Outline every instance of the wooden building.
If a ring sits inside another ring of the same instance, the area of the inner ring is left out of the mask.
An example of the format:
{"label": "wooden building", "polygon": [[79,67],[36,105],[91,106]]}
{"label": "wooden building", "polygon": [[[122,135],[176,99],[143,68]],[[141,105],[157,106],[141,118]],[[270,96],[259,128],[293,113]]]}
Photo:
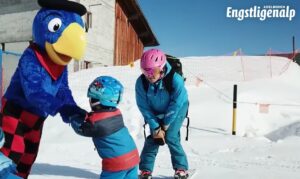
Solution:
{"label": "wooden building", "polygon": [[88,10],[88,12],[85,18],[88,30],[88,51],[85,60],[89,63],[96,65],[98,63],[102,63],[99,65],[126,65],[131,63],[135,60],[140,58],[143,51],[144,47],[160,45],[157,40],[139,6],[136,0],[80,0],[80,2],[86,6]]}
{"label": "wooden building", "polygon": [[[144,47],[155,46],[159,45],[158,41],[150,27],[138,4],[137,0],[73,0],[83,4],[87,8],[88,12],[83,18],[86,24],[86,28],[88,41],[86,54],[84,58],[80,63],[72,62],[69,66],[69,71],[76,71],[81,68],[85,68],[99,65],[103,66],[120,65],[126,65],[131,63],[135,60],[140,58],[143,51]],[[28,42],[32,40],[32,22],[36,13],[40,8],[35,1],[29,0],[5,0],[0,2],[0,24],[6,24],[1,26],[0,27],[0,43],[4,45],[6,50],[20,52],[28,46]],[[18,49],[13,49],[18,46]]]}
{"label": "wooden building", "polygon": [[149,46],[154,46],[158,45],[158,42],[154,35],[145,18],[140,8],[135,0],[116,0],[116,19],[115,42],[115,46],[114,65],[125,65],[131,63],[132,61],[141,57],[144,47]]}

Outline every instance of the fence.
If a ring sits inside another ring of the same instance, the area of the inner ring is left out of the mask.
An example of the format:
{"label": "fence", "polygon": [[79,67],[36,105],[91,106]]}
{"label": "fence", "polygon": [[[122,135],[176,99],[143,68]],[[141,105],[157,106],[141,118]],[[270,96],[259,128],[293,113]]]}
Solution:
{"label": "fence", "polygon": [[187,84],[198,84],[204,81],[213,83],[216,82],[225,81],[223,82],[232,81],[236,82],[249,81],[259,79],[273,78],[274,77],[279,76],[287,70],[289,66],[292,61],[287,58],[282,56],[275,52],[268,51],[265,55],[259,56],[248,56],[242,53],[240,50],[230,53],[231,55],[216,56],[200,57],[188,57],[182,58],[183,68],[184,73],[187,78]]}
{"label": "fence", "polygon": [[[11,78],[17,66],[19,58],[20,58],[21,54],[19,53],[8,51],[2,51],[0,48],[0,92],[1,98],[4,94],[4,93],[8,86]],[[1,107],[1,102],[0,105]]]}
{"label": "fence", "polygon": [[[205,86],[209,88],[219,95],[220,99],[230,104],[232,101],[232,96],[228,94],[228,89],[231,89],[234,84],[248,81],[275,78],[284,74],[289,68],[293,62],[294,56],[292,55],[288,57],[281,55],[286,53],[270,51],[262,56],[248,56],[244,54],[239,50],[238,52],[233,52],[231,56],[227,55],[221,56],[199,57],[186,57],[181,59],[183,66],[183,71],[186,78],[186,85]],[[252,101],[238,101],[239,104],[259,106],[260,113],[267,113],[270,106],[274,106],[294,108],[299,108],[300,104],[292,103],[289,104],[281,101]]]}

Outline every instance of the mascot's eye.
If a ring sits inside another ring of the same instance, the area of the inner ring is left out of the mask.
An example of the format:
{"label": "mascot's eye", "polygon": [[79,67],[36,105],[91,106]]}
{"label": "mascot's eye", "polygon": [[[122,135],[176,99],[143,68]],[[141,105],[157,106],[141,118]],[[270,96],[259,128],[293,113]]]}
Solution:
{"label": "mascot's eye", "polygon": [[57,18],[55,18],[51,20],[48,25],[48,30],[52,32],[55,32],[59,30],[62,24],[62,23],[61,19]]}

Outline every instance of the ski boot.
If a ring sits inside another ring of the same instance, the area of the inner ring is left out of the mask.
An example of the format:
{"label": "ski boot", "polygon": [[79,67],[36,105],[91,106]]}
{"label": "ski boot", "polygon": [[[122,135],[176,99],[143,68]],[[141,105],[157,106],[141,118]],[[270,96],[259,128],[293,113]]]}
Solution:
{"label": "ski boot", "polygon": [[180,169],[176,170],[174,175],[174,179],[187,179],[189,175],[188,174],[186,170],[185,170]]}
{"label": "ski boot", "polygon": [[152,177],[151,172],[147,171],[141,171],[140,176],[139,174],[139,179],[152,179]]}

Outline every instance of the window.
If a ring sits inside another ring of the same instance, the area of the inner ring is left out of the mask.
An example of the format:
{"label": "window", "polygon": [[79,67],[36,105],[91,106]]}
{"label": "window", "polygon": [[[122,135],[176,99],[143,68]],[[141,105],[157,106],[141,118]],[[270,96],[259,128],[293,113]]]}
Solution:
{"label": "window", "polygon": [[92,28],[92,14],[89,10],[85,16],[85,27],[87,33],[89,29]]}

